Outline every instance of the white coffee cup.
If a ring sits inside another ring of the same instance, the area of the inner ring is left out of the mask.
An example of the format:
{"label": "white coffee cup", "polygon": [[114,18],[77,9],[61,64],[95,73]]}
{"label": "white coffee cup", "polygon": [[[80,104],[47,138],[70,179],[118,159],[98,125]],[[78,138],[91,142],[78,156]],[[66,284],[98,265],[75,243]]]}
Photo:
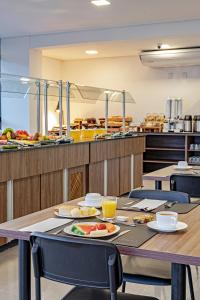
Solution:
{"label": "white coffee cup", "polygon": [[89,206],[101,206],[102,198],[101,194],[97,193],[88,193],[87,195],[86,193],[85,200],[85,204]]}
{"label": "white coffee cup", "polygon": [[176,227],[178,220],[178,213],[170,211],[161,211],[156,213],[156,219],[158,227],[162,229],[162,228],[164,229],[168,228],[171,229],[176,228]]}
{"label": "white coffee cup", "polygon": [[179,161],[178,164],[178,168],[187,168],[188,166],[188,165],[187,161]]}

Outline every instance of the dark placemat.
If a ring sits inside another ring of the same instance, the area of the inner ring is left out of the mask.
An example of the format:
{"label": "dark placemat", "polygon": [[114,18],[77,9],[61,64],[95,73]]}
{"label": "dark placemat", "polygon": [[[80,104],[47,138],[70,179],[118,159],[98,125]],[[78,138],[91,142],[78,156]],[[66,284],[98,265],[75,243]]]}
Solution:
{"label": "dark placemat", "polygon": [[[154,213],[155,213],[159,211],[172,211],[176,212],[180,214],[185,214],[189,212],[198,206],[200,203],[176,203],[170,208],[166,208],[165,205],[162,205],[155,209],[149,212]],[[127,207],[131,206],[143,200],[140,199],[132,198],[119,198],[118,201],[117,209],[122,210],[129,211],[133,211],[144,212],[139,210],[129,207],[131,208],[124,208]],[[131,204],[127,204],[131,202],[132,201],[133,203]]]}
{"label": "dark placemat", "polygon": [[158,208],[152,211],[154,213],[158,212],[159,211],[171,211],[176,212],[180,214],[184,214],[188,213],[199,205],[200,204],[184,203],[178,203],[174,204],[171,208],[166,208],[164,207],[166,206],[162,205]]}
{"label": "dark placemat", "polygon": [[146,224],[142,225],[138,225],[135,227],[130,227],[132,228],[125,226],[121,226],[121,231],[125,230],[126,229],[130,229],[130,232],[129,232],[124,235],[113,241],[114,244],[119,245],[128,246],[137,248],[139,247],[157,234],[159,233],[155,231],[154,231],[149,228],[148,228]]}
{"label": "dark placemat", "polygon": [[128,198],[120,197],[122,198],[118,198],[117,205],[117,209],[120,210],[127,210],[122,207],[124,207],[133,205],[141,201],[141,199],[134,198],[130,199],[132,198]]}
{"label": "dark placemat", "polygon": [[[114,244],[119,245],[129,246],[137,248],[141,246],[144,243],[157,234],[159,233],[155,231],[154,231],[147,227],[147,225],[136,225],[136,227],[131,227],[124,224],[123,225],[119,225],[120,227],[120,232],[124,231],[125,230],[129,230],[131,231],[113,241]],[[108,240],[112,238],[117,237],[118,233],[115,235],[99,239],[97,240],[106,241],[110,241]],[[95,219],[89,219],[82,221],[79,222],[101,222],[101,220]],[[63,236],[73,236],[67,234],[63,231],[58,234],[58,235]],[[63,230],[66,226],[62,226]],[[72,225],[71,223],[69,226]]]}

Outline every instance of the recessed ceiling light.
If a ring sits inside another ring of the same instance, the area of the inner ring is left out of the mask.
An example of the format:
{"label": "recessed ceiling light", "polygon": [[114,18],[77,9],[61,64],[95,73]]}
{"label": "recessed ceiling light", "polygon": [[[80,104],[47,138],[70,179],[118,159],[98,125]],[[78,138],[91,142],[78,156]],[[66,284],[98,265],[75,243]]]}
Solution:
{"label": "recessed ceiling light", "polygon": [[111,4],[111,2],[107,0],[95,0],[91,1],[91,3],[97,6],[106,6]]}
{"label": "recessed ceiling light", "polygon": [[165,43],[159,43],[157,47],[159,49],[169,49],[170,47],[170,45]]}
{"label": "recessed ceiling light", "polygon": [[25,77],[21,77],[20,80],[22,83],[26,83],[30,82],[30,79]]}
{"label": "recessed ceiling light", "polygon": [[89,55],[94,55],[98,54],[98,51],[96,50],[86,50],[85,53]]}

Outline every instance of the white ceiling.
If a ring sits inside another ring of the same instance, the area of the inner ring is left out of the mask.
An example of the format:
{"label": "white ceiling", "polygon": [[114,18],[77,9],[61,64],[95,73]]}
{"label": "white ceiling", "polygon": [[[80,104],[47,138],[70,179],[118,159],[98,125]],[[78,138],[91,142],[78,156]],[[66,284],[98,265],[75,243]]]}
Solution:
{"label": "white ceiling", "polygon": [[98,8],[91,4],[89,0],[0,0],[0,37],[18,36],[40,34],[45,33],[56,32],[77,31],[85,29],[91,29],[124,26],[138,24],[148,24],[175,21],[180,21],[200,19],[200,0],[167,0],[163,1],[159,0],[110,0],[112,5]]}
{"label": "white ceiling", "polygon": [[[200,45],[199,37],[177,37],[175,38],[167,38],[164,40],[140,40],[134,41],[130,40],[126,41],[113,41],[109,42],[89,43],[76,44],[68,45],[60,47],[54,47],[50,48],[42,49],[42,55],[48,57],[61,60],[70,60],[89,59],[110,57],[129,56],[137,55],[141,50],[156,49],[158,42],[166,43],[170,45],[171,48],[190,47]],[[84,52],[87,50],[97,50],[99,54],[93,55],[88,55]]]}
{"label": "white ceiling", "polygon": [[[111,41],[113,42],[93,43],[86,43],[66,46],[60,47],[56,47],[44,49],[42,51],[42,55],[48,57],[63,60],[72,60],[85,59],[96,58],[111,57],[126,56],[130,56],[136,54],[137,48],[137,44],[131,41]],[[87,50],[97,50],[99,54],[93,55],[89,55],[84,52]]]}

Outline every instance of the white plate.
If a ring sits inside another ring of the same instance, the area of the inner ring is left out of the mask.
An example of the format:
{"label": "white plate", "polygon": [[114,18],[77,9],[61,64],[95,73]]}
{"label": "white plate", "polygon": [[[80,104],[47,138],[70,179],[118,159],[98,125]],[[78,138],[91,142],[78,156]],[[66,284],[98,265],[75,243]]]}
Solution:
{"label": "white plate", "polygon": [[177,170],[189,170],[193,168],[192,166],[182,167],[174,166],[174,169]]}
{"label": "white plate", "polygon": [[60,214],[56,211],[54,211],[54,214],[58,217],[64,218],[79,219],[89,218],[94,217],[100,215],[101,212],[98,210],[97,211],[95,214],[87,216],[73,217],[70,215],[65,215],[67,214],[64,215]]}
{"label": "white plate", "polygon": [[86,204],[86,201],[82,201],[78,203],[79,206],[84,207],[91,207],[100,208],[103,206],[101,204],[97,206],[91,205]]}
{"label": "white plate", "polygon": [[167,229],[166,227],[166,229],[162,228],[162,229],[158,227],[157,222],[158,221],[150,221],[152,222],[148,222],[147,225],[148,227],[157,231],[164,232],[174,232],[186,229],[189,226],[186,223],[180,222],[177,223],[176,228],[172,229],[172,228]]}
{"label": "white plate", "polygon": [[[116,229],[116,230],[111,233],[109,233],[99,236],[94,236],[86,235],[82,236],[74,233],[71,231],[73,224],[64,228],[64,232],[70,235],[80,237],[91,238],[95,238],[108,237],[113,235],[119,232],[120,231],[120,227],[117,225],[115,225]],[[89,225],[93,225],[98,223],[96,222],[84,222],[84,224]],[[81,224],[83,224],[83,223],[76,223],[76,225]]]}

